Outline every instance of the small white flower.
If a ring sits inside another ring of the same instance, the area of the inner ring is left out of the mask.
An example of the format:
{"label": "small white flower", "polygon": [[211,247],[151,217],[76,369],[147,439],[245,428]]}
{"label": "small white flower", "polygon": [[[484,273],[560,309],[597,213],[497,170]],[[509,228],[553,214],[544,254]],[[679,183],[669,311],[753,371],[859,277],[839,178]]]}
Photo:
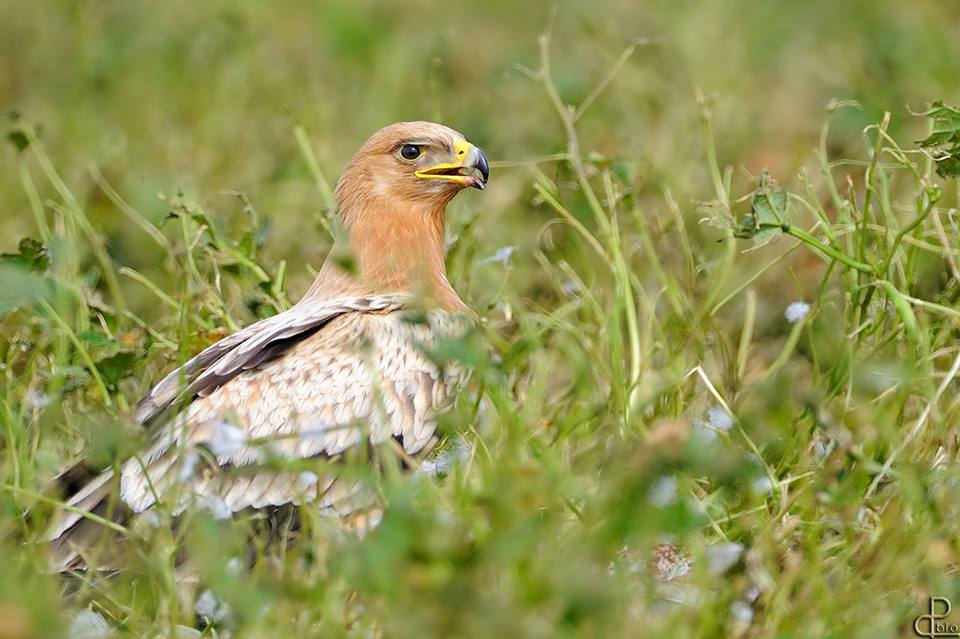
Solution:
{"label": "small white flower", "polygon": [[748,604],[742,601],[734,601],[730,607],[730,612],[731,616],[736,623],[746,625],[752,621],[754,613],[752,607]]}
{"label": "small white flower", "polygon": [[694,419],[692,427],[693,433],[696,441],[704,445],[709,445],[714,443],[718,440],[717,430],[703,421],[698,419]]}
{"label": "small white flower", "polygon": [[561,286],[561,292],[568,296],[573,297],[580,292],[581,288],[579,283],[575,280],[570,280],[565,282]]}
{"label": "small white flower", "polygon": [[823,436],[819,436],[814,440],[813,449],[814,455],[817,460],[822,460],[828,456],[832,452],[836,445],[836,442]]}
{"label": "small white flower", "polygon": [[315,487],[319,481],[319,477],[314,473],[310,471],[303,471],[298,476],[298,486],[303,490],[308,490]]}
{"label": "small white flower", "polygon": [[432,459],[427,459],[422,462],[415,472],[415,474],[425,475],[434,477],[442,475],[448,475],[455,465],[469,458],[471,451],[470,445],[462,439],[458,438],[451,441]]}
{"label": "small white flower", "polygon": [[480,260],[476,263],[480,265],[492,263],[499,263],[504,265],[508,264],[511,256],[514,251],[514,247],[509,245],[500,248],[491,256]]}
{"label": "small white flower", "polygon": [[197,599],[194,608],[197,615],[204,617],[214,622],[221,622],[226,619],[230,612],[230,608],[228,604],[219,600],[210,589],[206,589]]}
{"label": "small white flower", "polygon": [[24,395],[23,402],[30,407],[39,410],[46,408],[51,402],[51,398],[47,395],[41,393],[35,390],[31,390]]}
{"label": "small white flower", "polygon": [[711,575],[721,575],[735,565],[739,560],[744,550],[743,544],[737,543],[722,543],[710,546],[705,549],[705,556],[708,570]]}
{"label": "small white flower", "polygon": [[755,479],[751,484],[753,491],[759,494],[767,494],[772,490],[773,484],[770,478],[765,476]]}
{"label": "small white flower", "polygon": [[206,445],[215,457],[219,459],[228,458],[233,456],[240,452],[247,444],[247,436],[245,432],[236,426],[224,421],[216,421],[213,426],[213,430],[210,440]]}
{"label": "small white flower", "polygon": [[137,516],[137,520],[144,526],[150,528],[159,528],[161,524],[161,520],[156,510],[151,509],[143,512]]}
{"label": "small white flower", "polygon": [[707,511],[705,507],[702,502],[691,497],[685,500],[685,503],[690,511],[699,515],[706,515]]}
{"label": "small white flower", "polygon": [[227,572],[232,575],[236,575],[240,574],[243,569],[244,565],[243,561],[238,557],[231,557],[226,563],[225,568]]}
{"label": "small white flower", "polygon": [[222,497],[215,495],[202,496],[198,503],[199,507],[208,511],[215,520],[222,520],[231,519],[233,512]]}
{"label": "small white flower", "polygon": [[502,312],[503,316],[506,321],[512,321],[513,316],[512,311],[512,306],[508,302],[502,301],[497,301],[496,307]]}
{"label": "small white flower", "polygon": [[437,462],[432,459],[424,459],[414,472],[414,475],[421,475],[433,477],[438,476],[440,473]]}
{"label": "small white flower", "polygon": [[788,305],[785,311],[785,318],[791,323],[795,323],[803,320],[809,312],[811,308],[810,304],[803,301],[797,301]]}
{"label": "small white flower", "polygon": [[113,630],[101,614],[88,609],[80,611],[74,615],[70,623],[67,635],[68,639],[106,639],[114,635]]}
{"label": "small white flower", "polygon": [[662,508],[674,503],[677,498],[678,488],[676,475],[668,475],[658,479],[651,488],[648,496],[648,500],[651,505]]}
{"label": "small white flower", "polygon": [[723,408],[720,406],[713,406],[707,412],[707,418],[710,425],[715,429],[725,431],[730,430],[733,426],[733,420],[729,413]]}
{"label": "small white flower", "polygon": [[199,453],[195,450],[191,450],[184,456],[179,473],[179,478],[180,482],[186,482],[192,478],[200,461]]}

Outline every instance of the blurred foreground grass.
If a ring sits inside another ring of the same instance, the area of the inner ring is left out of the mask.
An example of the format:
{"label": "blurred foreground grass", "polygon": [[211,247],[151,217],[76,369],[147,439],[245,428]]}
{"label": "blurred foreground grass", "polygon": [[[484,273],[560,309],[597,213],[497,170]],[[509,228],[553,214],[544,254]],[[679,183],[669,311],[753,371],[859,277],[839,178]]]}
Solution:
{"label": "blurred foreground grass", "polygon": [[[959,598],[957,453],[960,271],[957,181],[917,149],[930,130],[960,126],[955,114],[915,115],[937,99],[959,103],[960,19],[953,4],[857,2],[560,3],[547,40],[537,41],[551,14],[547,6],[338,3],[5,3],[0,30],[0,96],[11,136],[0,158],[0,305],[0,550],[0,637],[56,637],[85,606],[130,636],[172,634],[177,624],[201,627],[211,636],[492,636],[902,636],[931,595]],[[436,118],[461,130],[498,161],[487,192],[460,196],[449,212],[451,280],[484,321],[483,338],[446,346],[436,357],[466,360],[477,369],[473,391],[444,421],[448,465],[437,479],[366,475],[390,505],[381,527],[361,540],[308,513],[301,540],[288,551],[238,563],[250,520],[216,522],[199,512],[173,534],[162,528],[132,531],[133,565],[119,576],[64,581],[45,574],[38,540],[50,507],[36,493],[57,468],[83,454],[107,467],[139,441],[126,407],[173,365],[236,327],[284,307],[304,290],[328,247],[326,183],[370,132],[389,121]],[[173,561],[182,547],[201,558],[199,592],[209,589],[230,611],[184,593],[174,580]],[[649,558],[662,543],[676,544],[693,562],[689,572],[663,583]]]}

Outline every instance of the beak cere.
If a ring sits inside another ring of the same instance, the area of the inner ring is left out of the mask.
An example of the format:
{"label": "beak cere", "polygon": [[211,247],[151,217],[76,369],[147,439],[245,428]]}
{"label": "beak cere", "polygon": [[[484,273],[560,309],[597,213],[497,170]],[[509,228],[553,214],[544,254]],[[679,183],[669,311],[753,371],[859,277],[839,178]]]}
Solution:
{"label": "beak cere", "polygon": [[416,171],[415,176],[422,178],[443,179],[457,183],[463,186],[484,189],[489,177],[489,165],[486,157],[482,150],[466,141],[462,140],[455,144],[454,151],[458,160],[453,162],[441,164]]}

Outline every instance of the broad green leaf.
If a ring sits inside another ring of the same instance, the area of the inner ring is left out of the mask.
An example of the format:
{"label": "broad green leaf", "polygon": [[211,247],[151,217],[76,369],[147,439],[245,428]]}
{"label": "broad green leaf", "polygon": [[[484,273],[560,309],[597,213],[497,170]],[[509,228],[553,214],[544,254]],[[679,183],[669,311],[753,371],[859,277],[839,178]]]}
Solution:
{"label": "broad green leaf", "polygon": [[780,232],[780,227],[784,224],[789,223],[788,193],[786,189],[780,188],[765,169],[759,176],[757,188],[754,192],[750,211],[734,230],[735,236],[742,239],[752,239],[756,247],[767,243]]}
{"label": "broad green leaf", "polygon": [[944,178],[960,176],[960,109],[947,105],[942,102],[934,102],[931,108],[924,114],[933,120],[931,134],[917,144],[931,154],[936,163],[936,170],[939,175]]}
{"label": "broad green leaf", "polygon": [[113,390],[117,388],[121,380],[132,374],[132,370],[137,360],[136,354],[131,352],[119,352],[114,355],[101,360],[97,364],[97,368],[101,375],[105,384]]}
{"label": "broad green leaf", "polygon": [[43,272],[49,267],[50,261],[49,254],[45,246],[38,241],[30,238],[22,238],[18,246],[20,252],[13,254],[4,254],[0,255],[0,263],[22,267],[35,272]]}

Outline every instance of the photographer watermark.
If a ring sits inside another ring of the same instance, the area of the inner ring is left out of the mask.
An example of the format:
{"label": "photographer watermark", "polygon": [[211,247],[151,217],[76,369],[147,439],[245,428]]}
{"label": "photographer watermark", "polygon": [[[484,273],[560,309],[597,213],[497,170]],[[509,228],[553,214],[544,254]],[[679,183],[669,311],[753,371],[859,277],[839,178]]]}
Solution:
{"label": "photographer watermark", "polygon": [[913,628],[917,635],[923,637],[960,637],[960,625],[946,621],[951,611],[951,603],[946,597],[929,597],[929,610],[927,614],[922,614],[915,618]]}

